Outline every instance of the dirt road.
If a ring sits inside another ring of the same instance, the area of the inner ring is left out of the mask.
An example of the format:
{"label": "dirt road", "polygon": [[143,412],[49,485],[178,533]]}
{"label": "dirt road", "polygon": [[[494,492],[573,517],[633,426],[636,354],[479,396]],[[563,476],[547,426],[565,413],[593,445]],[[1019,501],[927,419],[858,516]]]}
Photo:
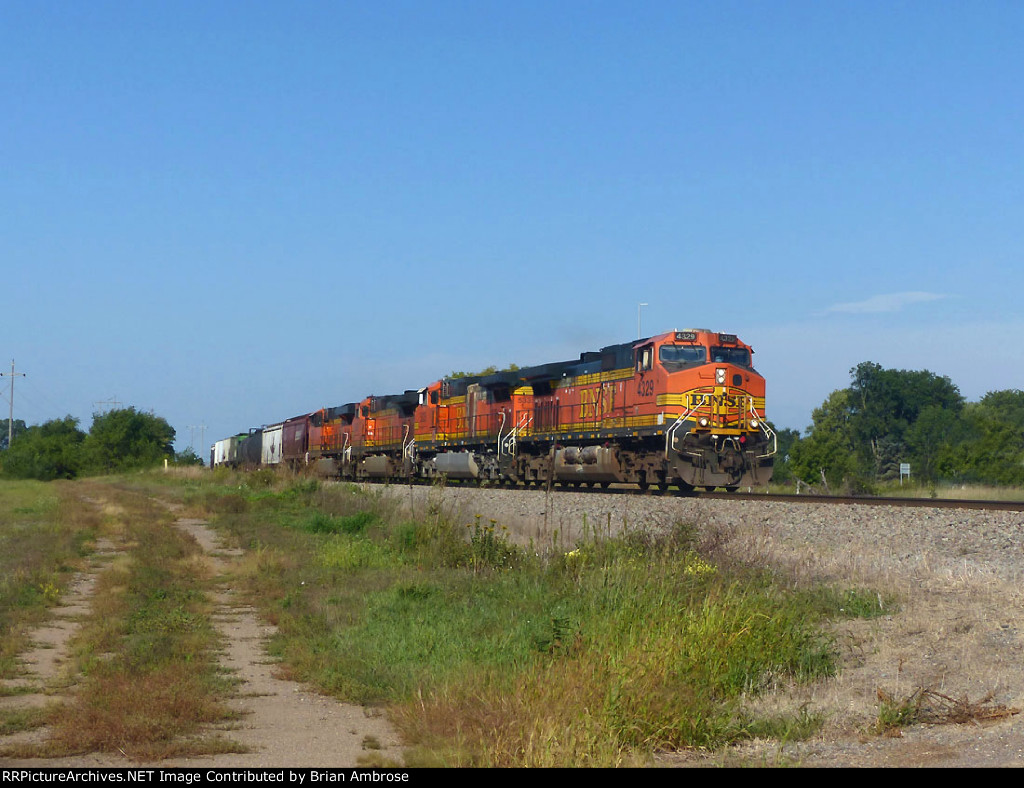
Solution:
{"label": "dirt road", "polygon": [[[220,662],[241,682],[231,704],[242,715],[241,722],[209,731],[234,741],[249,752],[169,760],[143,765],[122,756],[101,753],[57,759],[0,759],[0,766],[48,768],[69,766],[82,767],[302,767],[354,767],[362,765],[402,765],[402,755],[398,740],[382,712],[337,702],[274,675],[274,663],[268,659],[264,644],[273,630],[260,622],[254,610],[242,603],[231,589],[217,593],[215,621],[227,645]],[[24,656],[25,676],[7,684],[31,691],[0,698],[0,708],[9,709],[58,702],[62,695],[73,690],[62,670],[70,641],[82,616],[87,612],[98,572],[120,552],[117,545],[107,541],[100,544],[89,571],[77,577],[61,606],[55,609],[53,622],[33,633],[34,648]],[[223,573],[241,552],[223,549],[214,531],[204,521],[180,517],[175,524],[202,545],[217,574]],[[47,731],[43,729],[0,738],[0,745],[46,740]]]}

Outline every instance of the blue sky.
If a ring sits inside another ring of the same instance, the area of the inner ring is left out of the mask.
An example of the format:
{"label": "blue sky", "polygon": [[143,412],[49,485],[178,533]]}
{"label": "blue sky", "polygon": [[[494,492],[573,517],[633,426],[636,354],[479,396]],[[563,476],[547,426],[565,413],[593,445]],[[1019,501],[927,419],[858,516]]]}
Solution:
{"label": "blue sky", "polygon": [[1022,387],[1024,192],[1024,3],[991,1],[849,2],[371,0],[344,2],[167,2],[6,0],[0,7],[0,254],[4,275],[0,367],[16,361],[15,417],[34,424],[71,413],[88,429],[92,414],[114,400],[167,417],[184,448],[322,407],[422,386],[451,371],[559,360],[636,336],[639,303],[644,334],[696,326],[737,333],[755,348],[757,365],[768,381],[768,415],[778,426],[804,429],[829,391],[849,385],[849,369],[863,361],[948,375],[972,401],[992,390]]}

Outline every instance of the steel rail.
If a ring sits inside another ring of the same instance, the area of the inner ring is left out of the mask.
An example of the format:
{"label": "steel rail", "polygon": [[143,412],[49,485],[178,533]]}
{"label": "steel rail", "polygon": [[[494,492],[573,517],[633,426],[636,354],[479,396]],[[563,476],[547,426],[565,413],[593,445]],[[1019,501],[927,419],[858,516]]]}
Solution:
{"label": "steel rail", "polygon": [[884,496],[835,496],[812,494],[743,493],[711,492],[704,491],[693,494],[697,497],[715,500],[740,500],[793,503],[808,503],[844,505],[885,506],[960,509],[973,509],[1003,511],[1024,511],[1024,501],[954,499],[932,498],[915,498]]}
{"label": "steel rail", "polygon": [[[568,486],[555,482],[550,489],[551,494],[578,493],[601,495],[632,495],[675,499],[768,502],[807,504],[885,506],[1002,511],[1024,511],[1024,500],[991,500],[878,496],[865,495],[855,496],[752,492],[735,492],[696,490],[684,492],[675,487],[664,491],[653,487],[645,489],[626,484],[613,484],[609,487],[593,486]],[[520,484],[514,485],[479,483],[472,480],[448,480],[444,486],[467,487],[483,490],[523,490],[544,491],[548,485],[543,483],[534,485]],[[403,485],[429,485],[437,482],[425,479],[363,479],[355,483]]]}

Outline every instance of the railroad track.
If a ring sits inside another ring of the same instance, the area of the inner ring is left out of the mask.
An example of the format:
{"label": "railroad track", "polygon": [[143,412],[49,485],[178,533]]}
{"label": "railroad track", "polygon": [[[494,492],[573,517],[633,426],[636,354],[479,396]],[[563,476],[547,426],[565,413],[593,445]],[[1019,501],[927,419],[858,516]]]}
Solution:
{"label": "railroad track", "polygon": [[[924,508],[969,509],[995,511],[1024,511],[1024,501],[894,497],[886,496],[846,496],[811,494],[795,494],[711,491],[700,490],[684,493],[673,487],[666,491],[651,488],[644,490],[632,485],[614,484],[608,487],[590,486],[568,486],[556,484],[551,487],[551,492],[567,492],[603,495],[634,495],[656,497],[680,497],[710,500],[774,502],[805,504],[915,507]],[[544,490],[546,486],[542,484],[538,486],[512,488],[495,485],[494,489],[521,489]],[[486,489],[487,485],[462,482],[448,482],[452,486],[470,486]]]}
{"label": "railroad track", "polygon": [[719,500],[743,500],[797,503],[837,504],[875,506],[891,506],[988,510],[993,511],[1024,511],[1024,501],[981,500],[929,498],[916,498],[869,496],[836,496],[809,494],[790,494],[706,492],[693,493],[696,497]]}

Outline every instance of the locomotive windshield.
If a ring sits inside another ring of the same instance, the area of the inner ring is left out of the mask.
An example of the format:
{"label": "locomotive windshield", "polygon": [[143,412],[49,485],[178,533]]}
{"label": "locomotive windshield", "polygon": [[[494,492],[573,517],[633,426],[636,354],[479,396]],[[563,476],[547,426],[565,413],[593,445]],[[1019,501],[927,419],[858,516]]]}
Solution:
{"label": "locomotive windshield", "polygon": [[712,348],[712,358],[715,363],[727,363],[747,367],[751,365],[750,353],[748,349],[740,347],[733,347],[717,346]]}
{"label": "locomotive windshield", "polygon": [[698,345],[662,345],[659,350],[659,360],[668,371],[675,371],[686,367],[705,363],[707,359],[706,347]]}

